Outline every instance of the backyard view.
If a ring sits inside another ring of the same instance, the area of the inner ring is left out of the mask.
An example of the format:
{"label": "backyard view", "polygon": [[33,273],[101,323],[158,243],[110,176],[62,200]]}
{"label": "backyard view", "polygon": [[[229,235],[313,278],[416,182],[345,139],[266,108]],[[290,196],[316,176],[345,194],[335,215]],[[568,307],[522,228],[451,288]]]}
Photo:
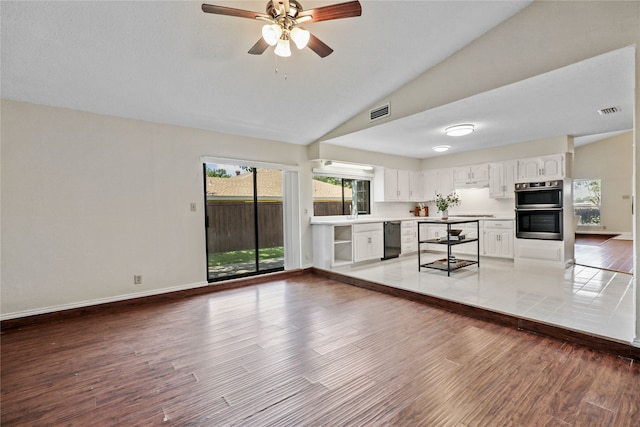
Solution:
{"label": "backyard view", "polygon": [[579,225],[586,225],[597,226],[601,224],[600,212],[601,202],[601,183],[599,179],[574,179],[574,211],[575,215],[579,216]]}
{"label": "backyard view", "polygon": [[212,281],[284,269],[283,224],[282,170],[255,168],[237,165],[205,164],[205,178],[207,231],[208,279]]}

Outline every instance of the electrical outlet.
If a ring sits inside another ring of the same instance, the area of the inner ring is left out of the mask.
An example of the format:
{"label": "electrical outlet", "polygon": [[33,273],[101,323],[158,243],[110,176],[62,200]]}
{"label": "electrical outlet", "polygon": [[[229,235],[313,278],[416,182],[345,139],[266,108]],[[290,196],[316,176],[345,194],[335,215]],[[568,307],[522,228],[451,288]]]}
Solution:
{"label": "electrical outlet", "polygon": [[197,208],[197,207],[196,203],[192,202],[190,205],[190,210],[193,212],[195,212]]}
{"label": "electrical outlet", "polygon": [[141,284],[142,282],[142,276],[140,275],[134,275],[134,284],[137,285]]}

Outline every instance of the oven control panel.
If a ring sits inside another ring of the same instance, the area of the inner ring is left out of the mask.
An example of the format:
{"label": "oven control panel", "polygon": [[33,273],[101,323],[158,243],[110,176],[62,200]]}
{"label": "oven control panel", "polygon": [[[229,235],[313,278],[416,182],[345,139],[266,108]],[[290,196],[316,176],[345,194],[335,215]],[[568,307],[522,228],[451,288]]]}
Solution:
{"label": "oven control panel", "polygon": [[563,184],[563,180],[555,180],[553,181],[536,182],[516,183],[515,186],[515,191],[523,191],[539,189],[549,189],[562,188]]}

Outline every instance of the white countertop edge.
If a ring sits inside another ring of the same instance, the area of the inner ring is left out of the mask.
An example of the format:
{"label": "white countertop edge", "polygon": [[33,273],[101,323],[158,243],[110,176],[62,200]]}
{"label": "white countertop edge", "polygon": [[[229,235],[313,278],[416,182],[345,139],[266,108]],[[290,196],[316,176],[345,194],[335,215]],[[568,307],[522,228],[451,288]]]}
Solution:
{"label": "white countertop edge", "polygon": [[[440,216],[416,217],[417,216],[397,217],[381,217],[361,216],[355,219],[347,216],[342,217],[311,217],[310,222],[311,225],[339,225],[393,221],[410,221],[433,220],[437,220],[441,219]],[[483,220],[487,221],[508,220],[514,221],[514,217],[506,214],[495,214],[495,217],[480,216],[476,217],[464,216],[452,216],[448,219],[471,220]]]}

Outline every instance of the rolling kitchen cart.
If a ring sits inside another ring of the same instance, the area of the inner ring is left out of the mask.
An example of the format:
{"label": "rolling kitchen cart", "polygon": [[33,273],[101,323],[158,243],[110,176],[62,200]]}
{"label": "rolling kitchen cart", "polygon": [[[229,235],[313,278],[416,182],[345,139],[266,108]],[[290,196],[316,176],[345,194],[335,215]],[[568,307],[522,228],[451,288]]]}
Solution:
{"label": "rolling kitchen cart", "polygon": [[[435,219],[431,220],[424,220],[418,221],[418,258],[419,270],[424,267],[446,271],[449,277],[451,271],[471,265],[477,264],[479,268],[480,257],[479,224],[479,220],[475,219],[460,219],[444,220]],[[441,259],[423,264],[421,260],[421,244],[428,244],[445,245],[447,249],[447,255],[446,259]],[[476,241],[477,247],[476,260],[460,259],[451,260],[451,247],[458,245],[471,243]],[[464,224],[466,223],[475,223],[477,231],[477,238],[465,238],[461,240],[452,239],[451,226],[458,224]],[[421,236],[421,224],[431,224],[446,225],[447,237],[432,239],[423,239]]]}

